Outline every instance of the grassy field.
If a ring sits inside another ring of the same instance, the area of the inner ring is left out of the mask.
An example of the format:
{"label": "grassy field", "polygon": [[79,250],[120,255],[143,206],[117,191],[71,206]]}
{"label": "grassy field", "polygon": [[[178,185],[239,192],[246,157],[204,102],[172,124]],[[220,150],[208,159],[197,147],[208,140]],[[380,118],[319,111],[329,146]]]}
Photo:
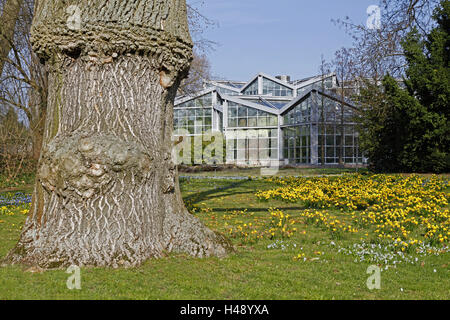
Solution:
{"label": "grassy field", "polygon": [[[276,176],[306,176],[329,175],[333,175],[346,173],[367,172],[367,169],[363,168],[311,168],[305,167],[287,168],[281,167],[275,175]],[[198,177],[261,177],[261,168],[247,168],[241,167],[239,168],[231,168],[223,170],[210,171],[188,172],[181,172],[179,176]]]}
{"label": "grassy field", "polygon": [[[81,273],[81,290],[67,290],[66,283],[68,276],[64,270],[33,273],[19,266],[0,267],[0,299],[293,299],[449,299],[450,277],[448,239],[439,238],[448,235],[448,203],[449,195],[448,178],[426,177],[409,179],[401,176],[372,178],[364,176],[349,175],[344,177],[312,178],[279,180],[275,179],[221,180],[199,179],[181,180],[182,195],[189,210],[211,228],[228,235],[238,250],[225,259],[196,259],[183,255],[176,254],[157,260],[150,260],[139,268],[127,269],[82,268]],[[29,204],[11,206],[0,206],[0,258],[16,244]],[[369,290],[366,284],[368,277],[367,270],[370,265],[378,265],[381,269],[381,289]],[[406,216],[380,232],[380,221],[390,223],[394,210],[409,210]],[[388,206],[373,207],[389,193],[395,193]],[[2,193],[3,199],[13,197],[12,193]],[[414,219],[420,222],[415,228]]]}

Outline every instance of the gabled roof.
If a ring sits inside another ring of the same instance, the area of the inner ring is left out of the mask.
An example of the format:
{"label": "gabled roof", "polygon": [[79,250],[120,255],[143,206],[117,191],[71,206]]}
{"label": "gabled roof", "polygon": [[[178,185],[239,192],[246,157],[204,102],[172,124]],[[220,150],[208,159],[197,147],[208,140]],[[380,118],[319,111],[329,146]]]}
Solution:
{"label": "gabled roof", "polygon": [[208,82],[210,83],[219,84],[223,85],[237,89],[241,89],[246,83],[246,82],[239,81],[225,80],[212,80]]}
{"label": "gabled roof", "polygon": [[295,87],[290,84],[291,83],[285,82],[277,78],[270,75],[264,73],[260,73],[260,75],[272,81],[289,88],[291,89],[295,89]]}
{"label": "gabled roof", "polygon": [[217,87],[220,87],[228,90],[233,91],[237,93],[240,93],[240,89],[235,87],[231,86],[221,83],[212,81],[213,82],[209,82],[213,85]]}
{"label": "gabled roof", "polygon": [[[213,86],[202,90],[193,95],[190,95],[177,98],[175,102],[175,107],[183,103],[213,92],[217,92],[218,96],[223,99],[246,106],[277,115],[281,115],[285,113],[308,97],[313,91],[337,102],[341,103],[341,98],[331,91],[330,90],[312,89],[289,101],[286,101],[286,97],[273,97],[273,99],[263,95],[247,96],[249,95],[238,95],[234,96],[230,95],[222,94],[218,91],[216,87],[221,87],[240,94],[243,91],[254,81],[260,76],[261,76],[294,90],[305,87],[322,79],[335,76],[335,73],[331,73],[324,76],[317,76],[308,78],[296,85],[289,84],[264,73],[261,72],[256,75],[240,89],[229,86],[221,82],[209,81]],[[345,99],[343,103],[347,106],[356,110],[358,110],[351,101]],[[221,112],[223,112],[223,107],[216,105],[212,107]],[[247,99],[257,99],[261,100],[261,103],[251,102]],[[270,101],[274,99],[277,101]]]}
{"label": "gabled roof", "polygon": [[291,101],[287,101],[277,100],[275,101],[264,98],[266,97],[260,96],[259,95],[258,99],[262,105],[269,106],[267,107],[273,108],[278,110],[282,108]]}
{"label": "gabled roof", "polygon": [[326,79],[337,75],[334,73],[330,73],[328,74],[323,76],[321,75],[308,78],[306,80],[302,81],[295,85],[295,89],[297,90],[304,87],[314,83],[322,80],[323,79],[321,78]]}
{"label": "gabled roof", "polygon": [[[324,90],[324,91],[316,89],[311,89],[311,90],[298,97],[294,99],[288,104],[281,109],[279,111],[280,116],[281,115],[289,111],[294,107],[305,100],[312,92],[315,92],[328,98],[340,103],[342,103],[341,98],[336,95],[330,91],[328,90]],[[351,102],[346,99],[343,102],[343,104],[357,111],[358,111],[358,107],[357,109]]]}
{"label": "gabled roof", "polygon": [[279,112],[280,115],[288,111],[299,103],[303,101],[306,97],[310,95],[313,90],[310,90],[302,95],[295,98],[290,102],[280,109]]}
{"label": "gabled roof", "polygon": [[241,93],[245,91],[245,89],[249,86],[260,76],[261,76],[288,88],[292,89],[292,91],[295,87],[290,84],[265,73],[261,72],[256,75],[242,87],[240,91]]}
{"label": "gabled roof", "polygon": [[311,76],[306,78],[305,78],[291,81],[291,85],[297,86],[302,83],[318,76]]}
{"label": "gabled roof", "polygon": [[198,92],[193,95],[186,95],[175,99],[174,106],[176,106],[183,103],[197,98],[212,92],[216,91],[216,89],[215,87],[211,87],[202,90]]}
{"label": "gabled roof", "polygon": [[221,97],[225,100],[240,104],[249,107],[256,109],[273,114],[277,115],[279,114],[278,109],[273,108],[261,105],[253,102],[238,98],[239,97],[226,95],[221,95]]}
{"label": "gabled roof", "polygon": [[243,86],[240,90],[241,93],[256,80],[257,80],[260,74],[258,74],[256,75]]}

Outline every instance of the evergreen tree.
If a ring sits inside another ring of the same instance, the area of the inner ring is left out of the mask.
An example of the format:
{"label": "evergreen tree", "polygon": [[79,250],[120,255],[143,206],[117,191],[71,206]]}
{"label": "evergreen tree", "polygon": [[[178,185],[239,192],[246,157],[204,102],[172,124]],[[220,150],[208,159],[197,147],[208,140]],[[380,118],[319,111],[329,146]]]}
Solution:
{"label": "evergreen tree", "polygon": [[[395,79],[389,76],[384,78],[382,89],[371,86],[362,91],[361,100],[372,107],[366,108],[363,124],[362,145],[368,156],[373,170],[395,172],[403,171],[420,172],[437,172],[450,171],[450,139],[449,106],[450,84],[449,53],[450,47],[449,26],[450,0],[443,0],[433,16],[437,26],[423,39],[416,30],[412,31],[402,43],[407,63],[405,83],[405,89],[401,88]],[[378,95],[378,101],[373,101],[374,95]]]}

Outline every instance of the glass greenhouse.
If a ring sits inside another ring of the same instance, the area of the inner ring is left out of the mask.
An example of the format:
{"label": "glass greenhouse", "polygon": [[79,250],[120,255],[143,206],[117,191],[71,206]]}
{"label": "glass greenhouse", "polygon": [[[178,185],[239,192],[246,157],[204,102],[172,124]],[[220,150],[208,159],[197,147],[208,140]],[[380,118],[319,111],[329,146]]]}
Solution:
{"label": "glass greenhouse", "polygon": [[200,136],[206,133],[221,132],[226,143],[226,162],[232,164],[254,166],[279,165],[308,165],[365,164],[366,160],[360,151],[355,119],[358,115],[358,109],[347,101],[342,101],[336,94],[338,83],[335,74],[314,77],[293,81],[287,76],[273,77],[262,72],[246,83],[230,81],[210,81],[205,84],[205,89],[192,96],[176,97],[174,109],[174,120],[175,136]]}

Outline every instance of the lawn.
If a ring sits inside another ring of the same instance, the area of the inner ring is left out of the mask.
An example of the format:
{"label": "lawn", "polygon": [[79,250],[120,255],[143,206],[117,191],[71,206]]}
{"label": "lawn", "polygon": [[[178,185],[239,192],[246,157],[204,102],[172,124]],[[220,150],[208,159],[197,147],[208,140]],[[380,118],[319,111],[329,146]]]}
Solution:
{"label": "lawn", "polygon": [[[291,299],[449,299],[450,277],[448,243],[449,228],[448,203],[450,191],[447,176],[376,176],[347,174],[343,176],[297,178],[278,178],[234,180],[216,179],[182,179],[180,183],[185,203],[189,210],[211,228],[227,235],[236,247],[236,252],[225,258],[196,259],[176,253],[158,260],[151,260],[138,268],[128,269],[81,268],[81,290],[68,290],[65,284],[69,275],[63,270],[40,272],[32,272],[20,266],[0,266],[0,299]],[[24,189],[25,193],[14,196],[15,191],[1,194],[0,202],[0,257],[4,256],[14,245],[17,240],[29,206],[26,196],[30,189]],[[377,265],[382,269],[380,289],[369,290],[366,284],[368,277],[367,270],[370,265]],[[8,201],[16,201],[11,205],[4,205]]]}

